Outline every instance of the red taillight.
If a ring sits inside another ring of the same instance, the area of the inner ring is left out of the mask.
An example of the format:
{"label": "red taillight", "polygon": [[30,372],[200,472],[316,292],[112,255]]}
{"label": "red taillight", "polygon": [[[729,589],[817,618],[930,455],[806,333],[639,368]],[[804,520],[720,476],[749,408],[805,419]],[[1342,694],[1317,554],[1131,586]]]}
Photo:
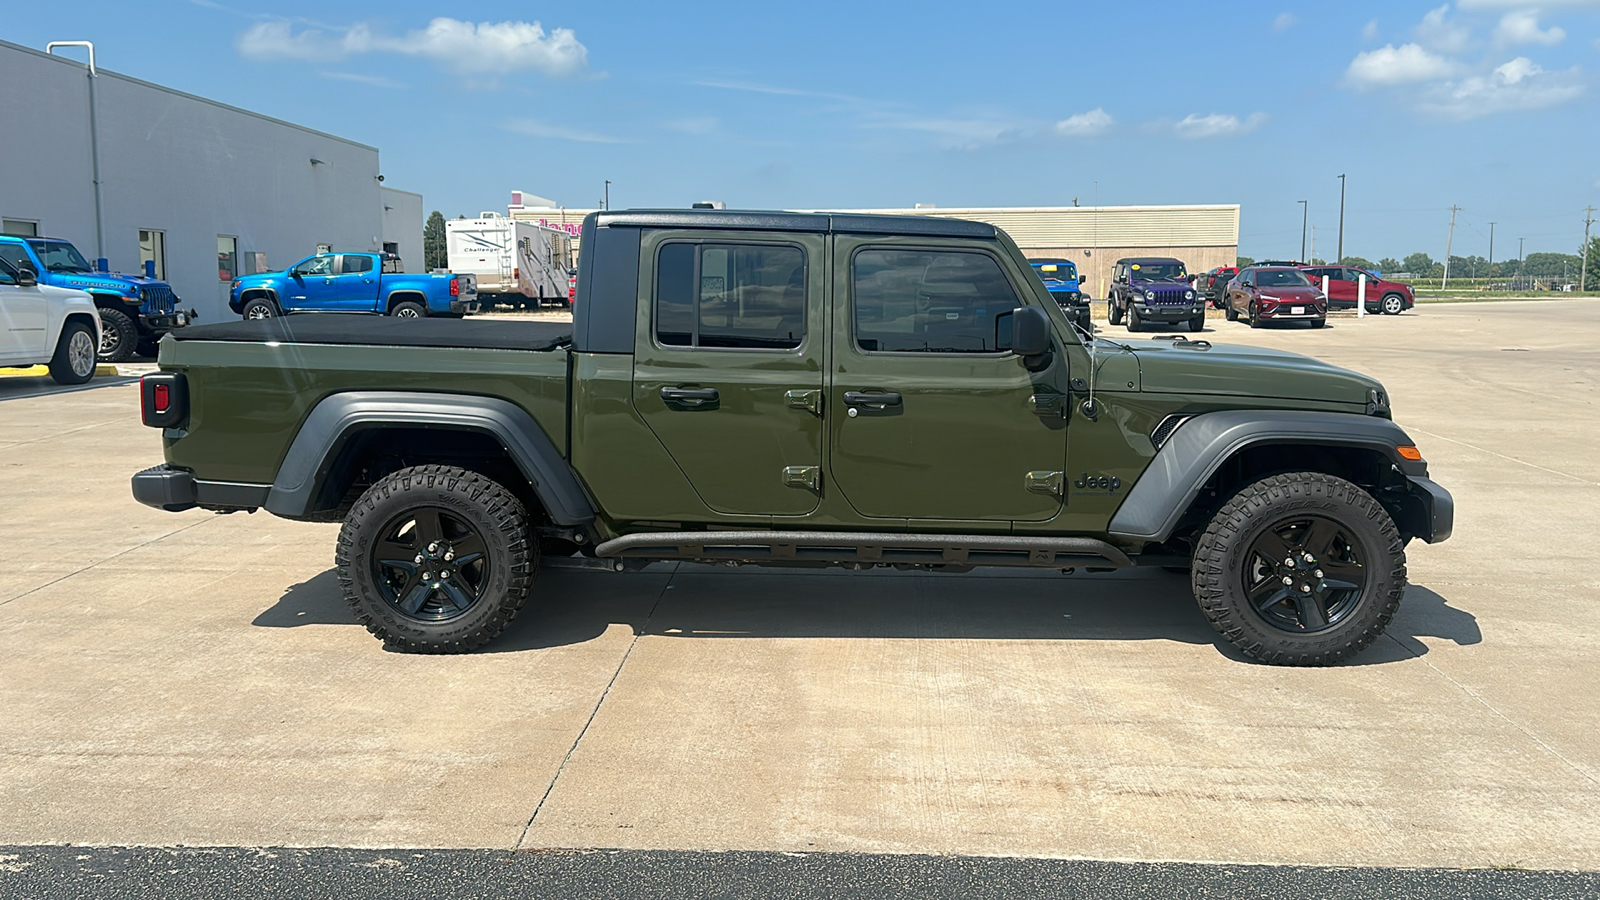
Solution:
{"label": "red taillight", "polygon": [[154,412],[158,413],[164,413],[170,408],[171,402],[171,390],[169,384],[158,384],[154,386],[153,395]]}
{"label": "red taillight", "polygon": [[459,279],[454,277],[450,280],[449,291],[450,296],[454,297],[459,296],[460,292]]}
{"label": "red taillight", "polygon": [[141,377],[141,417],[144,425],[161,428],[181,426],[187,419],[188,394],[186,377],[180,373],[157,372]]}

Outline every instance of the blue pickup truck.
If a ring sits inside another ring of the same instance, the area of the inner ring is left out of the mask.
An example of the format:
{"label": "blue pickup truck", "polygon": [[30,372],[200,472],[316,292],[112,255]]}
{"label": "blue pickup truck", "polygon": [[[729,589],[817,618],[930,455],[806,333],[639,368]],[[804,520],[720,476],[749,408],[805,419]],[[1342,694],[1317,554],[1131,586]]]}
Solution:
{"label": "blue pickup truck", "polygon": [[1090,305],[1082,290],[1075,263],[1065,259],[1031,259],[1030,264],[1040,277],[1051,296],[1081,327],[1088,328],[1090,320]]}
{"label": "blue pickup truck", "polygon": [[193,310],[186,312],[178,309],[179,300],[168,283],[143,276],[95,271],[71,242],[60,239],[0,235],[0,256],[15,269],[32,269],[39,284],[84,291],[91,294],[101,322],[101,335],[98,356],[101,361],[120,362],[131,359],[136,352],[148,356],[155,355],[156,342],[167,332],[187,325],[195,316]]}
{"label": "blue pickup truck", "polygon": [[443,273],[405,274],[400,258],[390,253],[323,253],[302,260],[284,271],[242,276],[231,283],[229,308],[247,319],[263,319],[304,312],[369,313],[407,318],[434,316],[457,317],[478,311],[476,278],[469,274]]}

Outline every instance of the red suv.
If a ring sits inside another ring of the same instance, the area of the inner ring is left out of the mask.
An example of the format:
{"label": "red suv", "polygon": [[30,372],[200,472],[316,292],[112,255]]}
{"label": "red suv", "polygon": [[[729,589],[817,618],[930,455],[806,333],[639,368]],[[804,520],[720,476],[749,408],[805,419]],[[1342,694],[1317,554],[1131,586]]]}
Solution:
{"label": "red suv", "polygon": [[1385,280],[1375,273],[1350,266],[1307,266],[1302,268],[1312,283],[1320,287],[1322,277],[1328,277],[1328,304],[1330,309],[1353,309],[1357,302],[1360,275],[1367,275],[1366,306],[1368,312],[1395,315],[1414,307],[1415,299],[1411,286],[1403,283]]}
{"label": "red suv", "polygon": [[1240,272],[1227,286],[1226,320],[1235,321],[1244,316],[1253,328],[1259,328],[1268,322],[1301,320],[1309,321],[1313,328],[1322,328],[1326,323],[1327,300],[1319,289],[1312,285],[1303,270],[1287,267],[1249,267]]}

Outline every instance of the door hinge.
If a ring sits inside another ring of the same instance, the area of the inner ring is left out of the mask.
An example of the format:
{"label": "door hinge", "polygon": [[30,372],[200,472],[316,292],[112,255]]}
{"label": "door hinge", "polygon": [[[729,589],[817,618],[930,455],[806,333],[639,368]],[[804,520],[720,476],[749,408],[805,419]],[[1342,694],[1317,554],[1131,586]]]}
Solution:
{"label": "door hinge", "polygon": [[1029,471],[1025,477],[1026,491],[1058,497],[1064,496],[1064,473],[1060,471]]}
{"label": "door hinge", "polygon": [[783,480],[786,485],[794,487],[800,487],[815,491],[820,490],[820,466],[788,466],[783,469]]}
{"label": "door hinge", "polygon": [[1066,394],[1042,393],[1030,396],[1029,400],[1031,409],[1034,414],[1042,416],[1063,416],[1066,408]]}
{"label": "door hinge", "polygon": [[785,393],[786,403],[789,408],[807,410],[816,415],[821,415],[822,403],[822,390],[790,390]]}

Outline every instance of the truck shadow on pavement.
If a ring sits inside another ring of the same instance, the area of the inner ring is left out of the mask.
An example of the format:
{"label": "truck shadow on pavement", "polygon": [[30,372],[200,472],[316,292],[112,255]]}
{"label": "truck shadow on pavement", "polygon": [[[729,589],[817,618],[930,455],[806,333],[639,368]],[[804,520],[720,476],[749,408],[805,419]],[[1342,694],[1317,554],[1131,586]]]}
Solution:
{"label": "truck shadow on pavement", "polygon": [[[1213,646],[1231,660],[1250,662],[1213,631],[1191,599],[1186,576],[1150,570],[1067,576],[1006,572],[993,575],[727,570],[704,566],[666,564],[626,575],[555,570],[539,574],[530,604],[503,635],[479,652],[520,652],[592,641],[614,625],[628,626],[636,635],[675,638],[888,638],[942,640],[1166,641]],[[1386,635],[1353,659],[1351,665],[1389,664],[1427,654],[1426,637],[1448,640],[1462,647],[1483,640],[1475,617],[1426,587],[1412,585]],[[253,625],[270,628],[358,624],[342,597],[332,568],[289,588],[275,605],[256,616]]]}

